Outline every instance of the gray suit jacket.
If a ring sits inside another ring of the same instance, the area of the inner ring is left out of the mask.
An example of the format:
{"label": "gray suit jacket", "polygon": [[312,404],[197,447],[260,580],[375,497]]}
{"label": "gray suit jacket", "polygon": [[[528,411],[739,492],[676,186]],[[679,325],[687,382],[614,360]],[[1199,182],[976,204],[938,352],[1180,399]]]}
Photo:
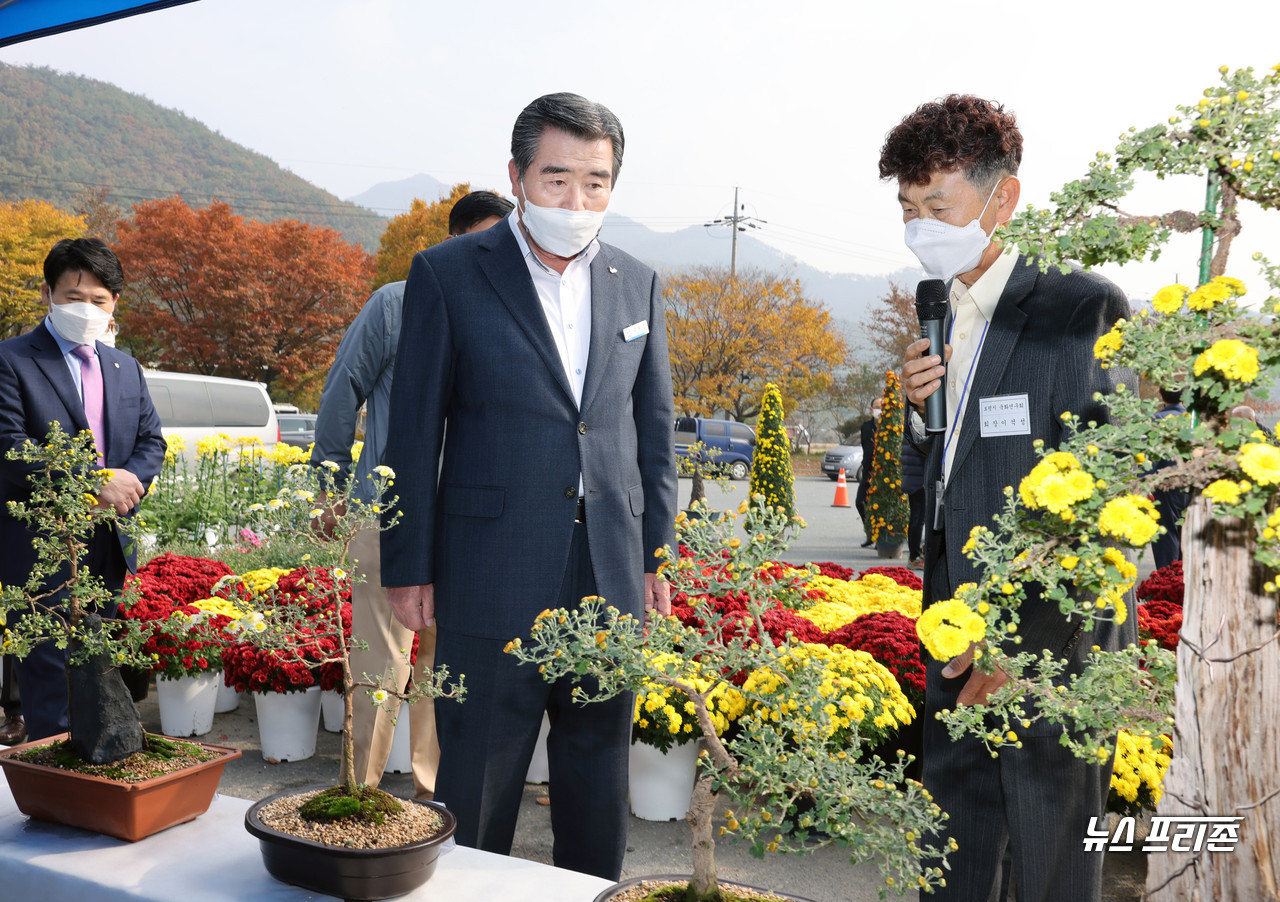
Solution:
{"label": "gray suit jacket", "polygon": [[[554,604],[565,573],[581,472],[585,494],[589,546],[598,592],[620,611],[643,614],[643,573],[657,570],[654,551],[671,540],[676,503],[672,394],[661,288],[654,272],[618,249],[603,244],[591,265],[592,331],[581,409],[576,405],[526,264],[507,223],[451,240],[415,255],[406,287],[396,372],[391,395],[386,463],[395,470],[401,522],[382,537],[382,578],[386,587],[435,583],[436,618],[444,629],[486,638],[527,636],[535,615]],[[649,334],[626,342],[622,330],[645,320]]]}
{"label": "gray suit jacket", "polygon": [[[1110,394],[1122,381],[1131,392],[1138,389],[1132,370],[1117,368],[1103,370],[1093,355],[1093,345],[1119,318],[1130,316],[1128,301],[1119,287],[1102,277],[1076,268],[1065,275],[1055,268],[1043,273],[1023,255],[1011,274],[988,331],[966,404],[965,425],[958,438],[944,500],[946,564],[952,592],[960,583],[979,581],[980,573],[961,550],[974,525],[988,525],[1006,502],[1004,488],[1017,485],[1039,460],[1033,440],[1042,439],[1047,449],[1057,447],[1063,438],[1062,412],[1069,411],[1087,421],[1106,422],[1107,409],[1093,397],[1095,393]],[[1022,650],[1048,649],[1060,655],[1076,631],[1055,606],[1032,594],[1021,611]],[[1026,393],[1029,397],[1030,435],[982,437],[977,421],[980,398]],[[908,436],[928,457],[926,489],[927,571],[933,567],[936,484],[942,469],[942,438],[925,438],[908,423]],[[1087,651],[1093,645],[1132,641],[1136,616],[1132,611],[1127,624],[1117,630],[1107,624],[1098,635],[1080,636],[1075,649]],[[934,598],[926,579],[924,605],[944,598]]]}

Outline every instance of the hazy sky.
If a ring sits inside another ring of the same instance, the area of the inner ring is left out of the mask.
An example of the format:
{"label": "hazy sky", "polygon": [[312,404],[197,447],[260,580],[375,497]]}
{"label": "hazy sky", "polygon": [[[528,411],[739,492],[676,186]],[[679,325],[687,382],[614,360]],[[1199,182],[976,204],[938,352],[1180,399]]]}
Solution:
{"label": "hazy sky", "polygon": [[[200,0],[194,4],[0,49],[3,62],[40,64],[97,78],[175,108],[342,197],[419,172],[506,191],[510,125],[525,103],[543,93],[568,89],[608,104],[622,119],[629,143],[611,209],[658,229],[674,229],[728,214],[736,184],[750,213],[769,221],[757,236],[829,272],[883,273],[915,262],[903,246],[894,186],[878,182],[876,164],[884,133],[919,103],[950,92],[972,92],[1000,100],[1017,113],[1024,132],[1023,202],[1044,204],[1050,191],[1084,172],[1090,159],[1129,126],[1158,123],[1218,80],[1217,66],[1267,68],[1280,61],[1280,7],[1272,0],[1249,0],[1216,6],[1179,1],[1079,0],[1073,3],[860,2],[657,0],[606,3],[416,2],[409,0]],[[1149,294],[1176,275],[1193,280],[1198,239],[1181,239],[1157,265],[1106,271],[1132,294]],[[1136,213],[1200,208],[1204,185],[1149,182],[1128,209]],[[1254,210],[1233,250],[1233,272],[1256,282],[1248,255],[1267,246],[1280,259],[1280,229]]]}

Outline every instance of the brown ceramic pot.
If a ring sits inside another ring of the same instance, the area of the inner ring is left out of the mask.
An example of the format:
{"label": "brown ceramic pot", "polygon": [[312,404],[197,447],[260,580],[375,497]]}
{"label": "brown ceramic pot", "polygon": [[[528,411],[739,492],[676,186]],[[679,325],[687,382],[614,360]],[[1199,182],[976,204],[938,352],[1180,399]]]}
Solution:
{"label": "brown ceramic pot", "polygon": [[170,774],[134,783],[126,783],[26,762],[16,757],[27,750],[66,739],[65,733],[0,751],[0,763],[19,811],[29,817],[79,828],[134,842],[173,826],[193,820],[208,809],[226,764],[242,754],[239,749],[203,743],[194,743],[220,753],[216,758]]}

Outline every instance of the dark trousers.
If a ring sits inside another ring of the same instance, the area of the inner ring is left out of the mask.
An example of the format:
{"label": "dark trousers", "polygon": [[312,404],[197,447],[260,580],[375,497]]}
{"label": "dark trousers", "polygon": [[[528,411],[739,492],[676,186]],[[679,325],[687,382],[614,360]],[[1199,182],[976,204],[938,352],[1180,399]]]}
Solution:
{"label": "dark trousers", "polygon": [[855,508],[862,522],[867,539],[870,539],[870,530],[866,514],[866,498],[868,491],[868,479],[870,471],[869,467],[864,467],[864,478],[859,481],[855,496]]}
{"label": "dark trousers", "polygon": [[[950,854],[947,886],[934,894],[942,902],[983,902],[1002,897],[1002,860],[1009,853],[1018,902],[1096,902],[1101,894],[1102,853],[1083,851],[1083,841],[1091,816],[1103,817],[1112,768],[1111,762],[1101,766],[1081,761],[1059,744],[1060,727],[1041,722],[1018,732],[1024,748],[1005,747],[995,759],[977,738],[968,735],[953,741],[935,715],[942,709],[953,709],[971,670],[952,680],[941,677],[943,662],[929,660],[927,667],[922,781],[938,805],[950,815],[943,832],[957,841],[958,850]],[[952,595],[940,536],[930,550],[928,582],[933,599],[944,600]]]}
{"label": "dark trousers", "polygon": [[11,655],[0,656],[0,665],[3,669],[2,684],[0,688],[0,705],[3,709],[5,716],[17,715],[22,713],[20,695],[16,681],[15,667],[16,659]]}
{"label": "dark trousers", "polygon": [[[554,865],[617,881],[626,847],[628,755],[634,700],[629,692],[601,703],[575,704],[570,694],[581,678],[565,678],[551,684],[543,680],[536,667],[517,664],[514,657],[502,651],[508,640],[470,637],[441,627],[437,634],[436,661],[455,675],[464,675],[467,694],[464,703],[438,702],[435,707],[441,757],[435,798],[458,816],[457,843],[500,854],[510,853],[525,778],[545,710],[551,723],[547,746],[549,768]],[[596,594],[584,524],[576,525],[558,605],[575,608],[583,597]],[[475,616],[485,616],[479,603]]]}
{"label": "dark trousers", "polygon": [[[68,650],[58,648],[54,642],[49,641],[39,644],[23,659],[14,663],[29,742],[68,731],[68,679],[67,674]],[[99,576],[114,598],[122,591],[127,570],[119,542],[114,533],[106,527],[100,527],[89,542],[85,559],[89,572]],[[114,600],[102,613],[104,618],[114,616],[116,606]]]}
{"label": "dark trousers", "polygon": [[1181,545],[1181,522],[1189,503],[1189,493],[1177,491],[1153,493],[1160,524],[1167,531],[1152,542],[1153,559],[1156,567],[1161,568],[1182,558]]}
{"label": "dark trousers", "polygon": [[908,494],[909,506],[908,544],[909,560],[913,561],[920,560],[922,552],[925,524],[925,490],[923,486],[918,490]]}

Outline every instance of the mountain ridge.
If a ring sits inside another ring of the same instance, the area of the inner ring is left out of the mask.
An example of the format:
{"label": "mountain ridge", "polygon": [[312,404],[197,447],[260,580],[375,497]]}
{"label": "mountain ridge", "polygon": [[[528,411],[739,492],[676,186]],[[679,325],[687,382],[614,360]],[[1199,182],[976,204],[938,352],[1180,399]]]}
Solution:
{"label": "mountain ridge", "polygon": [[227,139],[188,115],[102,81],[43,67],[26,67],[0,63],[0,145],[5,151],[0,163],[0,200],[42,199],[69,210],[88,189],[106,189],[109,201],[126,208],[136,203],[178,195],[195,207],[217,199],[227,202],[242,216],[258,219],[292,218],[342,232],[349,240],[375,251],[387,218],[345,201],[282,168],[267,157]]}

